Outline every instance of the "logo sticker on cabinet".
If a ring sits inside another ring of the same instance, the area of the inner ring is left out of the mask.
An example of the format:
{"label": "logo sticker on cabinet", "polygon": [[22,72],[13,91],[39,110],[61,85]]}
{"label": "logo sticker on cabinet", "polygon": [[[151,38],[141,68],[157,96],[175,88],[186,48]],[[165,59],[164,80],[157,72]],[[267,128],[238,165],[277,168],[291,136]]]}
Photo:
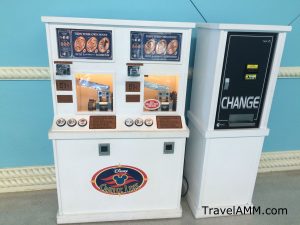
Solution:
{"label": "logo sticker on cabinet", "polygon": [[95,189],[103,193],[113,195],[123,195],[132,193],[140,190],[146,185],[147,181],[147,176],[145,172],[138,168],[130,166],[124,165],[118,165],[116,166],[112,166],[104,168],[94,174],[91,181],[92,184]]}
{"label": "logo sticker on cabinet", "polygon": [[144,104],[144,108],[148,110],[157,110],[160,106],[161,105],[159,101],[155,99],[149,99],[145,101]]}

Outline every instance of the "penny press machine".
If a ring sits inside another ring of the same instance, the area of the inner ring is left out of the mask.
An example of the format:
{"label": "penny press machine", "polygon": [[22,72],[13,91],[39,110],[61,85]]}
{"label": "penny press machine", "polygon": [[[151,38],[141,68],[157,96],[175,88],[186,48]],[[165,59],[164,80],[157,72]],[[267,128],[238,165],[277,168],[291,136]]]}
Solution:
{"label": "penny press machine", "polygon": [[187,196],[188,202],[196,218],[200,217],[215,216],[207,214],[208,208],[225,208],[240,207],[252,205],[252,198],[259,162],[264,140],[269,132],[267,125],[270,111],[286,35],[292,28],[287,26],[275,26],[232,24],[198,24],[197,31],[198,37],[196,51],[190,112],[188,112],[189,126],[191,132],[187,145],[185,165],[185,173],[190,187]]}
{"label": "penny press machine", "polygon": [[160,218],[181,217],[182,211],[180,204],[185,146],[185,141],[190,132],[185,123],[184,114],[191,37],[192,23],[138,21],[42,17],[42,21],[46,23],[46,28],[53,97],[54,120],[48,136],[53,142],[55,160],[59,209],[56,222],[63,223]]}

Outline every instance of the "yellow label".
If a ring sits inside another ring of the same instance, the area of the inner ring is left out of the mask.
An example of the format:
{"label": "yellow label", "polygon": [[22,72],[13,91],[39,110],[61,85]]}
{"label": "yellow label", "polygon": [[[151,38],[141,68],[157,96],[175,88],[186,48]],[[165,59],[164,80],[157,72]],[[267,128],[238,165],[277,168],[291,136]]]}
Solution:
{"label": "yellow label", "polygon": [[256,75],[258,74],[246,74],[245,76],[245,80],[255,80],[256,79]]}
{"label": "yellow label", "polygon": [[258,69],[258,64],[247,64],[247,69]]}

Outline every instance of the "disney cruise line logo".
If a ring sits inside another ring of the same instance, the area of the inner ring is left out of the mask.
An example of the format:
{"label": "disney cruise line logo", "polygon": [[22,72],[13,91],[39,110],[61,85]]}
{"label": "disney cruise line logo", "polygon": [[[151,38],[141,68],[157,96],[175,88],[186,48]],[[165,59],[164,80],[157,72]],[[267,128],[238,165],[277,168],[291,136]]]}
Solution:
{"label": "disney cruise line logo", "polygon": [[122,195],[129,194],[135,192],[139,190],[145,186],[147,182],[147,176],[145,172],[135,167],[124,165],[118,165],[116,166],[112,166],[104,168],[94,174],[92,178],[91,182],[94,188],[99,191],[106,194],[117,195]]}

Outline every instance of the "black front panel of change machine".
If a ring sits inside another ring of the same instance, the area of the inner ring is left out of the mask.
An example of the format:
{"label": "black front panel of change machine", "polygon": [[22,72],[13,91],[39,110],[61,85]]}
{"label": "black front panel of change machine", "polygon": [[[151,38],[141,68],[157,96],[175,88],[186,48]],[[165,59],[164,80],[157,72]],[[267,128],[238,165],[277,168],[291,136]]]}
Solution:
{"label": "black front panel of change machine", "polygon": [[277,38],[277,34],[271,33],[249,33],[229,32],[225,51],[223,68],[218,101],[215,124],[215,129],[253,128],[258,128],[263,108],[265,93],[268,85],[269,75],[273,59],[273,55]]}

